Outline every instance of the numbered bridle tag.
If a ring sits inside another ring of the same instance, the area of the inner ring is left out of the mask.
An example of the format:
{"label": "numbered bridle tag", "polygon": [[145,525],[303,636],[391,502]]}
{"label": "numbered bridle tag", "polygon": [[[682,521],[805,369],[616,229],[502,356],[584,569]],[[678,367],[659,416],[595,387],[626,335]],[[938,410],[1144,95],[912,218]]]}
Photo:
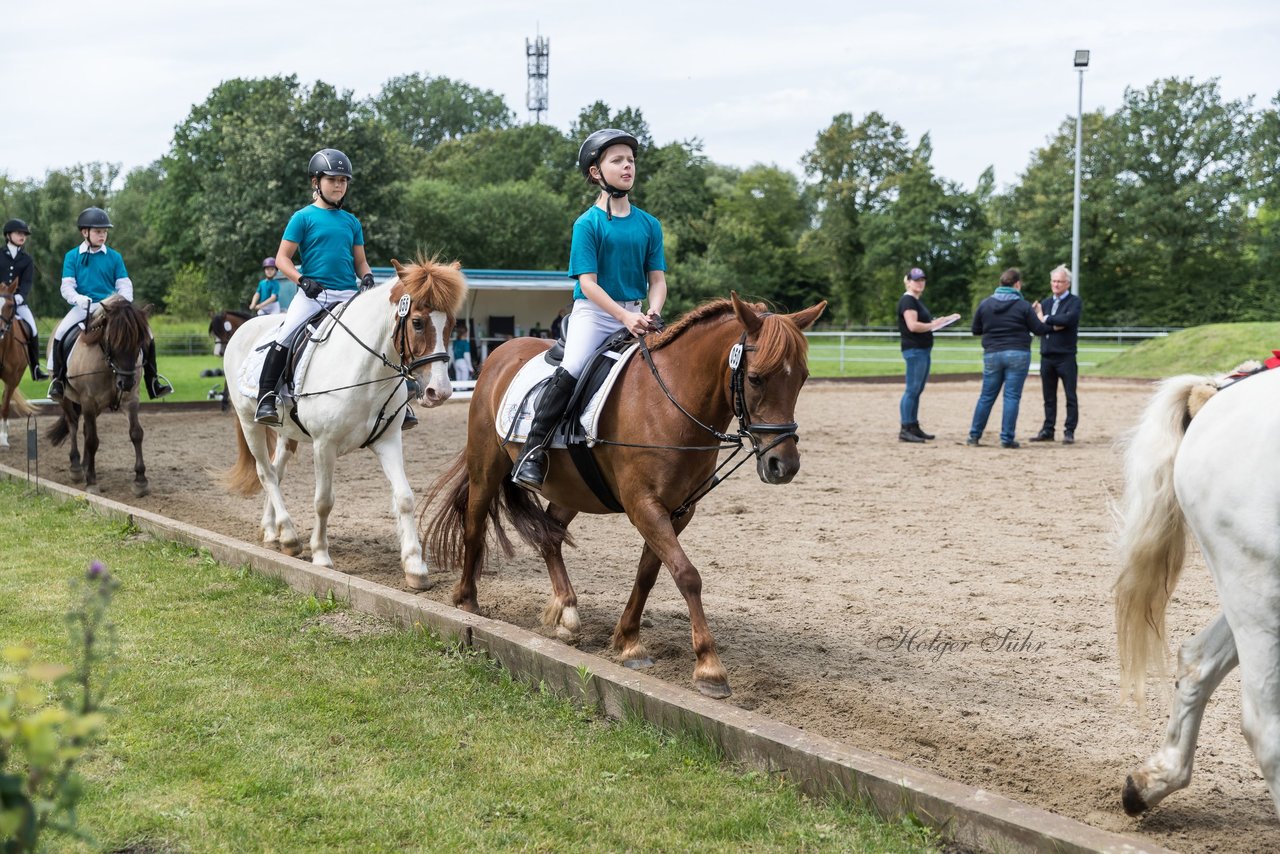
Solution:
{"label": "numbered bridle tag", "polygon": [[404,294],[400,299],[398,305],[398,316],[402,318],[406,316],[409,312],[411,304],[411,299],[408,294]]}
{"label": "numbered bridle tag", "polygon": [[743,345],[739,343],[732,346],[729,356],[729,366],[731,370],[737,370],[741,362],[743,351]]}

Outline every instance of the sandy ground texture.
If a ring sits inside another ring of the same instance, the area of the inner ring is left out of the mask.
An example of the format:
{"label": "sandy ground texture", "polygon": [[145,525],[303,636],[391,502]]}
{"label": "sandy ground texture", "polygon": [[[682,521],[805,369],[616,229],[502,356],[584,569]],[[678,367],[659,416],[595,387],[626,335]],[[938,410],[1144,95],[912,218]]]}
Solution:
{"label": "sandy ground texture", "polygon": [[[802,470],[789,486],[766,486],[748,465],[704,501],[682,541],[703,576],[706,609],[734,690],[730,703],[1106,829],[1133,833],[1183,851],[1280,850],[1280,823],[1240,728],[1238,673],[1229,674],[1205,714],[1193,783],[1138,821],[1123,815],[1119,796],[1125,775],[1160,744],[1168,706],[1156,695],[1145,714],[1119,705],[1110,588],[1115,572],[1109,502],[1122,490],[1117,438],[1135,422],[1150,391],[1147,384],[1088,381],[1081,388],[1082,423],[1074,446],[1025,443],[1040,422],[1039,386],[1032,376],[1022,410],[1019,451],[998,448],[998,403],[982,448],[963,445],[979,385],[973,381],[931,383],[922,400],[922,423],[939,438],[922,447],[897,440],[898,384],[811,384],[800,397]],[[230,465],[234,448],[231,417],[212,412],[160,413],[143,414],[152,495],[136,502],[131,495],[132,453],[123,416],[106,418],[98,477],[106,496],[250,541],[256,537],[261,501],[228,496],[218,485],[215,470]],[[572,528],[579,545],[565,554],[580,600],[584,650],[607,657],[610,634],[631,587],[641,540],[623,516],[580,516]],[[337,503],[331,522],[332,554],[338,568],[387,584],[401,585],[388,489],[372,454],[362,452],[339,460]],[[494,550],[479,592],[484,614],[535,630],[550,588],[543,564],[523,543],[513,560]],[[662,678],[689,686],[693,662],[686,605],[665,573],[650,598],[642,633]],[[467,404],[454,402],[420,414],[423,426],[405,435],[410,478],[419,497],[463,442]],[[1197,554],[1185,574],[1168,617],[1177,644],[1207,625],[1218,611],[1213,586]],[[310,453],[305,445],[291,466],[285,494],[305,541],[312,525]],[[43,476],[69,483],[67,453],[41,442]],[[454,579],[441,577],[424,595],[445,602]],[[23,467],[19,442],[5,461]]]}

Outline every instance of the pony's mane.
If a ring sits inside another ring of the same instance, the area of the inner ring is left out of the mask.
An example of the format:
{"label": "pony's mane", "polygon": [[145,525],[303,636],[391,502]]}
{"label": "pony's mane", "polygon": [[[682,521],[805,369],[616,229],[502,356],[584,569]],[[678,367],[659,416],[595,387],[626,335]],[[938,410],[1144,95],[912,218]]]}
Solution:
{"label": "pony's mane", "polygon": [[[755,340],[756,350],[750,360],[751,369],[762,374],[772,374],[783,365],[798,362],[803,366],[807,358],[807,340],[794,322],[784,315],[772,313],[763,317],[761,328]],[[656,337],[649,345],[650,350],[657,350],[667,346],[684,334],[689,328],[735,318],[732,300],[721,298],[696,307],[684,315]],[[758,312],[768,312],[767,306],[759,303],[746,303]]]}
{"label": "pony's mane", "polygon": [[102,302],[102,314],[90,323],[81,340],[88,345],[94,345],[105,340],[107,349],[113,353],[123,353],[139,348],[149,335],[147,316],[151,306],[140,309],[130,302],[117,295]]}
{"label": "pony's mane", "polygon": [[436,255],[429,258],[418,256],[414,263],[397,266],[399,282],[414,302],[424,301],[435,309],[455,314],[461,309],[467,288],[466,281],[457,262],[450,264],[442,262]]}

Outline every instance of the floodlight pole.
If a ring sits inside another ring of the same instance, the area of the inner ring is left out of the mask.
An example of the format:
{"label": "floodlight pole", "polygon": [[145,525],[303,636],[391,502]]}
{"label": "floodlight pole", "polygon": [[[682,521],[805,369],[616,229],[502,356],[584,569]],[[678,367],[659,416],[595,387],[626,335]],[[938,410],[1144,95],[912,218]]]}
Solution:
{"label": "floodlight pole", "polygon": [[1080,275],[1080,223],[1081,201],[1081,171],[1083,76],[1089,62],[1090,51],[1078,49],[1075,53],[1074,64],[1078,72],[1079,81],[1078,92],[1078,105],[1076,129],[1073,210],[1071,294],[1078,296]]}

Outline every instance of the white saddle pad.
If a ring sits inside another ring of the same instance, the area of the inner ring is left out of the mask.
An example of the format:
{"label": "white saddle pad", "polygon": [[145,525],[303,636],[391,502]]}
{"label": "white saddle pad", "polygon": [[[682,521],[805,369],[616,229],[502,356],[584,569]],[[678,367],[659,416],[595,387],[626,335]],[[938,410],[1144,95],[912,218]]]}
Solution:
{"label": "white saddle pad", "polygon": [[[531,360],[521,369],[508,387],[499,406],[496,429],[499,436],[518,443],[526,442],[536,408],[542,393],[542,387],[530,394],[534,386],[554,373],[556,367],[547,362],[545,358],[539,357]],[[580,422],[590,445],[598,438],[598,423],[603,406],[623,369],[640,345],[634,344],[620,353],[609,353],[605,356],[616,361],[602,385],[592,397],[583,411]]]}
{"label": "white saddle pad", "polygon": [[[237,381],[240,392],[246,397],[256,399],[258,392],[258,384],[268,348],[260,345],[252,350],[241,368]],[[310,361],[315,349],[314,345],[310,345],[304,350],[294,373],[293,388],[286,388],[281,403],[292,403],[292,392],[302,389]],[[334,324],[332,319],[326,317],[317,331],[311,335],[316,338],[322,338],[325,326]],[[271,330],[272,336],[278,325]]]}

